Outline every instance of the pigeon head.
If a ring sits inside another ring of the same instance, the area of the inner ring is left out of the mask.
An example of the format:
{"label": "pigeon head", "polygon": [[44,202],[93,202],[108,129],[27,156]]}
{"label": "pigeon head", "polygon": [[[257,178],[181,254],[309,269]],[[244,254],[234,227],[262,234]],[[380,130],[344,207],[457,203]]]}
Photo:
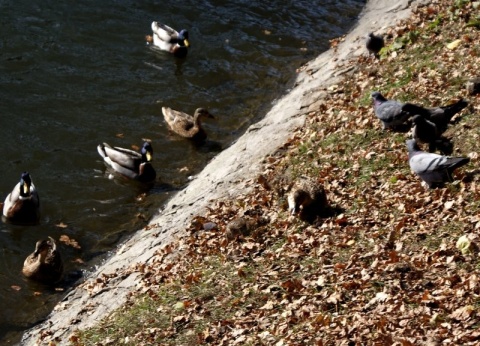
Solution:
{"label": "pigeon head", "polygon": [[421,150],[420,149],[417,144],[415,140],[413,139],[409,139],[405,141],[407,142],[406,143],[409,154],[410,153],[417,151]]}
{"label": "pigeon head", "polygon": [[374,105],[377,106],[388,100],[379,92],[377,91],[374,92],[372,92],[371,95]]}
{"label": "pigeon head", "polygon": [[388,100],[380,93],[381,92],[375,91],[371,93],[371,96],[374,101],[384,102]]}

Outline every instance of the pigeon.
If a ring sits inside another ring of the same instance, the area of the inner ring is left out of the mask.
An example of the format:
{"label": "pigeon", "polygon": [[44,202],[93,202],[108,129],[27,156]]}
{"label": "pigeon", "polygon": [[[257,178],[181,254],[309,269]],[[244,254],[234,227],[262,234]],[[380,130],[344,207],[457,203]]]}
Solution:
{"label": "pigeon", "polygon": [[471,160],[467,157],[453,157],[445,156],[433,153],[422,152],[414,139],[408,139],[406,143],[408,151],[410,168],[420,177],[423,182],[427,184],[430,189],[438,186],[442,186],[445,182],[449,182],[453,181],[452,174],[455,169],[464,165]]}
{"label": "pigeon", "polygon": [[384,46],[384,40],[382,36],[374,35],[373,33],[369,33],[366,43],[366,47],[368,51],[376,56],[377,56],[380,51]]}
{"label": "pigeon", "polygon": [[429,120],[435,124],[437,128],[438,134],[440,135],[446,131],[449,124],[454,115],[458,113],[465,108],[468,104],[468,102],[462,99],[457,102],[447,106],[438,107],[430,108],[426,108],[416,105],[409,103],[405,103],[402,108],[402,110],[414,115],[418,114]]}
{"label": "pigeon", "polygon": [[317,215],[328,207],[328,203],[325,191],[322,185],[318,181],[301,175],[294,183],[287,198],[289,207],[289,212],[293,215],[298,214],[301,219],[309,219],[312,215]]}
{"label": "pigeon", "polygon": [[407,111],[403,110],[404,105],[405,104],[394,100],[387,100],[380,92],[376,91],[371,94],[373,101],[375,114],[381,121],[383,125],[383,129],[394,129],[404,124],[410,118],[411,114]]}
{"label": "pigeon", "polygon": [[414,124],[413,131],[413,137],[417,143],[425,143],[429,144],[429,151],[431,152],[435,151],[436,147],[436,143],[438,142],[440,135],[438,131],[437,127],[434,123],[422,116],[417,114],[412,119]]}

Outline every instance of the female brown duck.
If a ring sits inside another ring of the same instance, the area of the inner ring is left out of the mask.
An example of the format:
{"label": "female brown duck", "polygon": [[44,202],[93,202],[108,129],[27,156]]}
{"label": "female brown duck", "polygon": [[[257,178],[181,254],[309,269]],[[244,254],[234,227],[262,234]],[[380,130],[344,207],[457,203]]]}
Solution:
{"label": "female brown duck", "polygon": [[168,107],[162,107],[162,111],[165,120],[171,130],[182,137],[191,139],[195,141],[202,141],[206,139],[207,135],[201,125],[201,118],[215,118],[206,109],[202,108],[197,108],[193,116],[179,111],[174,110]]}
{"label": "female brown duck", "polygon": [[59,281],[63,273],[63,262],[59,253],[56,247],[56,244],[53,238],[49,236],[47,240],[40,240],[36,242],[35,251],[25,259],[22,273],[28,278],[48,284],[53,284]]}

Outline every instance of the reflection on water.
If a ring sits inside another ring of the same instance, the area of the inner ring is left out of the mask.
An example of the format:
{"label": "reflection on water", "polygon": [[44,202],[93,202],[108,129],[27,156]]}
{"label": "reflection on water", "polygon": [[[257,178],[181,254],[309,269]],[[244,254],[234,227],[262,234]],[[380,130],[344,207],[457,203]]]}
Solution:
{"label": "reflection on water", "polygon": [[[19,339],[18,333],[45,316],[62,294],[54,289],[27,281],[21,275],[22,263],[39,239],[49,235],[58,240],[62,234],[78,241],[80,249],[60,243],[67,274],[64,290],[78,277],[79,271],[91,268],[126,235],[143,226],[165,200],[188,182],[188,176],[197,173],[214,155],[227,146],[270,106],[275,97],[285,92],[292,81],[297,67],[328,48],[328,39],[344,33],[353,22],[365,1],[356,0],[311,2],[306,0],[265,2],[261,1],[162,1],[66,2],[17,0],[0,2],[0,83],[0,109],[1,161],[0,200],[4,199],[18,181],[21,172],[29,170],[39,192],[41,201],[41,223],[31,227],[0,224],[0,300],[4,303],[0,315],[0,337],[5,345]],[[123,147],[141,146],[144,138],[152,140],[154,148],[154,165],[159,177],[153,187],[146,192],[143,186],[117,177],[112,180],[95,148],[101,142]],[[161,114],[162,105],[190,113],[200,106],[209,109],[218,119],[204,123],[209,139],[200,147],[169,133]],[[187,59],[178,60],[145,44],[144,36],[150,33],[151,20],[157,20],[178,28],[189,29],[191,46]]]}

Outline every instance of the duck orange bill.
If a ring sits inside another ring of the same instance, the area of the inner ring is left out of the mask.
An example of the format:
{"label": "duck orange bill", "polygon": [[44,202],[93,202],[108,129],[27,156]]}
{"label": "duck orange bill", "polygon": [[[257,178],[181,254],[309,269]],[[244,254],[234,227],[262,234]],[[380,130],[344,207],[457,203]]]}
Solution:
{"label": "duck orange bill", "polygon": [[188,45],[190,45],[188,40],[186,38],[184,41],[185,46],[188,47],[190,46]]}

